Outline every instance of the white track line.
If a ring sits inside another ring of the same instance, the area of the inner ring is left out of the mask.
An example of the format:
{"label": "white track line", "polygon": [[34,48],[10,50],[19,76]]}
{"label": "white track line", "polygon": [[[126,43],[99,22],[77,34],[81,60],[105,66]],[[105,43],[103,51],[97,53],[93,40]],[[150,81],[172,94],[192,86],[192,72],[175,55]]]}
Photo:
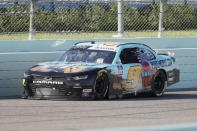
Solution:
{"label": "white track line", "polygon": [[0,53],[0,55],[10,55],[23,54],[52,54],[59,53],[63,53],[66,51],[53,51],[49,52],[8,52]]}
{"label": "white track line", "polygon": [[[66,51],[53,51],[49,52],[8,52],[0,53],[0,55],[9,55],[24,54],[52,54],[59,53],[63,53]],[[173,51],[174,49],[174,51],[179,50],[197,50],[197,48],[165,48],[167,49],[163,48],[165,49],[153,49],[156,50],[169,50]]]}
{"label": "white track line", "polygon": [[163,125],[149,126],[136,127],[134,127],[128,128],[130,127],[123,128],[125,127],[121,128],[114,128],[98,129],[94,129],[80,130],[83,131],[180,131],[178,130],[184,131],[182,130],[187,131],[196,131],[197,129],[197,123],[184,123],[182,124]]}
{"label": "white track line", "polygon": [[156,50],[197,50],[197,48],[165,48],[163,49],[153,49]]}

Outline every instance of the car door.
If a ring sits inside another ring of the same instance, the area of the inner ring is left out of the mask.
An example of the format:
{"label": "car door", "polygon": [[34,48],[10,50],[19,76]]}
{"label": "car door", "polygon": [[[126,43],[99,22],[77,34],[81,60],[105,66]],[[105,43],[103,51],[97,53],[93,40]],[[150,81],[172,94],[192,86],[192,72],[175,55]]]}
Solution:
{"label": "car door", "polygon": [[142,68],[141,72],[142,84],[142,88],[151,88],[151,82],[153,74],[156,72],[153,68],[152,70],[151,62],[155,61],[156,59],[155,55],[150,51],[149,50],[144,48],[140,48],[139,50],[139,54],[141,62]]}
{"label": "car door", "polygon": [[125,88],[131,91],[136,88],[141,87],[141,69],[142,71],[141,61],[139,57],[140,57],[139,54],[139,48],[126,48],[122,50],[119,57],[120,57],[120,60],[122,64],[123,72],[124,72],[122,76],[122,79],[125,80]]}

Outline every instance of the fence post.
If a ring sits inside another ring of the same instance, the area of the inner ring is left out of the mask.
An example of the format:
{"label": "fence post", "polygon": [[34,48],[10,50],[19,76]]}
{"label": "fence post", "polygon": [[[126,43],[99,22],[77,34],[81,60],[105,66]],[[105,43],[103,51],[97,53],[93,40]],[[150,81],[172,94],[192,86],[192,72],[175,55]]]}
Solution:
{"label": "fence post", "polygon": [[184,5],[187,5],[188,1],[187,3],[187,0],[184,0]]}
{"label": "fence post", "polygon": [[29,40],[33,40],[34,32],[33,26],[34,22],[34,19],[35,7],[36,0],[31,0],[30,7],[30,17],[29,30]]}
{"label": "fence post", "polygon": [[56,11],[55,10],[54,0],[51,0],[50,5],[50,11],[52,12]]}
{"label": "fence post", "polygon": [[123,37],[124,29],[124,17],[123,4],[123,0],[118,0],[118,35],[113,35],[113,37]]}
{"label": "fence post", "polygon": [[164,4],[165,4],[167,0],[160,0],[160,7],[159,20],[159,25],[158,38],[161,38],[164,31],[165,30],[163,26],[164,16]]}

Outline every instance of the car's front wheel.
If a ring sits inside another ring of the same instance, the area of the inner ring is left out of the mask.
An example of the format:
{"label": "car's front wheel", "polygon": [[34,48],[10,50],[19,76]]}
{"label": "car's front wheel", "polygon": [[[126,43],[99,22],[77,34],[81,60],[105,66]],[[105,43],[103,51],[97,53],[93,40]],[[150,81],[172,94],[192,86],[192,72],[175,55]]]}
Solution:
{"label": "car's front wheel", "polygon": [[24,89],[22,97],[23,99],[27,99],[30,98],[30,94],[31,94],[28,88],[27,90],[27,87],[24,87]]}
{"label": "car's front wheel", "polygon": [[100,100],[106,99],[108,97],[109,81],[108,77],[106,73],[107,72],[100,70],[102,71],[99,71],[96,79],[93,91],[93,99]]}
{"label": "car's front wheel", "polygon": [[162,96],[164,93],[167,86],[167,80],[166,75],[164,71],[159,71],[153,76],[152,80],[152,84],[151,87],[153,96]]}

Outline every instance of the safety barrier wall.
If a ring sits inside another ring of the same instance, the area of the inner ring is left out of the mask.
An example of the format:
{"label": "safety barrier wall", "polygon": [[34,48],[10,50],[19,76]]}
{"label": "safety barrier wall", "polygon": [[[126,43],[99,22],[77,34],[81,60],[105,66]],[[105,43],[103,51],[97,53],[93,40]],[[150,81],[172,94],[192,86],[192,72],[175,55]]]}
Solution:
{"label": "safety barrier wall", "polygon": [[[20,96],[23,90],[22,85],[21,79],[23,76],[24,71],[33,65],[40,62],[55,60],[63,54],[65,50],[69,49],[74,43],[82,41],[91,41],[89,40],[36,40],[34,41],[0,41],[0,96]],[[181,81],[177,84],[168,88],[197,88],[197,43],[196,45],[197,38],[193,38],[164,38],[160,39],[156,38],[149,38],[127,39],[91,39],[94,41],[110,41],[133,42],[138,42],[147,44],[153,48],[156,49],[168,50],[175,53],[181,72]]]}

